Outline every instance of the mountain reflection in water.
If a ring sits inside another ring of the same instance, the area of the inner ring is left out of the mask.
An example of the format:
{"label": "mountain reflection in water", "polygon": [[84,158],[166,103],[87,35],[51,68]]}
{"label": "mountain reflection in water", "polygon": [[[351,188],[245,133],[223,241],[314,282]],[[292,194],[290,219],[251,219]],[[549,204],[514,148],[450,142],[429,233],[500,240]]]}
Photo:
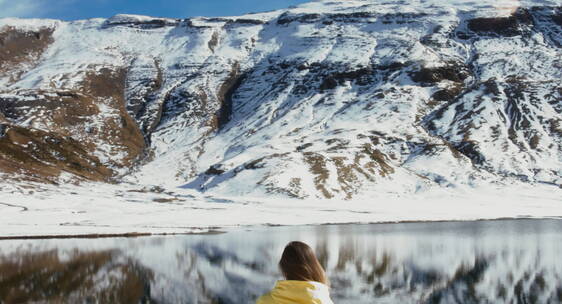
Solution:
{"label": "mountain reflection in water", "polygon": [[311,245],[326,268],[331,281],[333,298],[336,303],[560,303],[562,299],[562,259],[558,256],[562,248],[562,220],[502,220],[497,221],[318,226],[283,227],[269,227],[234,230],[224,234],[131,238],[0,241],[0,303],[251,303],[270,288],[279,277],[277,262],[285,244],[292,240],[302,240]]}

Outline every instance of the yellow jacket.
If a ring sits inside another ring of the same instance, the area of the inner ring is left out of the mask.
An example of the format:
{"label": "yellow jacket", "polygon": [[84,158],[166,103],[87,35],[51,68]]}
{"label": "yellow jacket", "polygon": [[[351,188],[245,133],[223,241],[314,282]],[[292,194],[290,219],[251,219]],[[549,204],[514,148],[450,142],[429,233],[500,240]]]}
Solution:
{"label": "yellow jacket", "polygon": [[256,304],[333,304],[332,300],[330,299],[328,286],[318,282],[297,281],[291,280],[281,280],[283,281],[278,281],[272,291],[264,295],[257,300]]}

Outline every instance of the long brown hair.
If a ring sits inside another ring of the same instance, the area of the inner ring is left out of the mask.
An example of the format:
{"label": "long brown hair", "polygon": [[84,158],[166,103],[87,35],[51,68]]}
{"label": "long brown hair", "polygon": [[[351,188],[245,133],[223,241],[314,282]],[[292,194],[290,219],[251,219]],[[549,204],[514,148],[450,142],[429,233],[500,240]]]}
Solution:
{"label": "long brown hair", "polygon": [[323,268],[316,257],[312,249],[306,244],[302,242],[294,241],[285,246],[281,259],[279,262],[279,266],[283,274],[287,280],[308,281],[313,281],[322,283],[328,285],[329,283],[327,277]]}

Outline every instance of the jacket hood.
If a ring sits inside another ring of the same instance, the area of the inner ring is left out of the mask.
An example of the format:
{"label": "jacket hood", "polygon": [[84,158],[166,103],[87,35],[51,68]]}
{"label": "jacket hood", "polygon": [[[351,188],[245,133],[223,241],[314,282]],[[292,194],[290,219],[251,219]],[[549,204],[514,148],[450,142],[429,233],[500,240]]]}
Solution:
{"label": "jacket hood", "polygon": [[332,300],[330,299],[328,286],[318,282],[296,281],[290,280],[284,280],[282,281],[278,281],[272,291],[261,298],[256,302],[259,304],[333,304]]}

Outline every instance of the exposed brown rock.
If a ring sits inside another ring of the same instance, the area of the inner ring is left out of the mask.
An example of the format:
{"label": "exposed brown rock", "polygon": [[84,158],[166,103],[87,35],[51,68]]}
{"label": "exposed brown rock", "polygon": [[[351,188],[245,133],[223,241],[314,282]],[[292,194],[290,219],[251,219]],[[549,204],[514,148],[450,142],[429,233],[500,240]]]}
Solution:
{"label": "exposed brown rock", "polygon": [[346,164],[347,157],[333,157],[332,159],[337,169],[337,179],[340,186],[343,191],[346,194],[345,199],[351,199],[353,195],[357,192],[358,188],[356,184],[358,182],[358,178],[356,174],[357,170],[358,171],[362,169],[356,163]]}
{"label": "exposed brown rock", "polygon": [[4,125],[4,136],[0,137],[0,171],[10,173],[18,173],[33,180],[55,182],[57,177],[63,172],[71,173],[83,179],[98,181],[107,181],[112,175],[112,170],[100,163],[99,159],[89,154],[81,143],[71,138],[50,132],[13,126]]}
{"label": "exposed brown rock", "polygon": [[[65,136],[70,136],[69,127],[86,122],[86,117],[99,114],[99,110],[92,102],[88,96],[74,92],[68,91],[62,91],[52,94],[48,94],[54,92],[32,91],[21,91],[18,95],[25,98],[0,98],[0,115],[6,119],[13,121],[25,119],[31,119],[51,126],[51,131],[59,132]],[[45,113],[42,116],[37,114],[41,112]]]}
{"label": "exposed brown rock", "polygon": [[[12,27],[5,27],[0,30],[0,77],[10,75],[12,82],[17,80],[23,71],[19,71],[18,66],[22,64],[36,64],[40,57],[43,53],[53,41],[52,36],[54,29],[50,28],[43,28],[36,31],[25,31],[16,29]],[[18,70],[16,74],[14,70]]]}
{"label": "exposed brown rock", "polygon": [[124,89],[126,73],[124,69],[112,70],[108,68],[103,68],[97,73],[90,73],[86,78],[83,85],[86,92],[91,95],[92,101],[98,104],[103,104],[115,110],[117,115],[108,118],[104,123],[104,128],[100,131],[99,138],[106,143],[123,147],[128,154],[123,163],[116,165],[121,166],[131,166],[141,156],[144,151],[145,145],[144,137],[135,120],[130,117],[126,109],[126,104],[124,98]]}
{"label": "exposed brown rock", "polygon": [[[73,173],[82,180],[110,181],[115,173],[113,169],[133,166],[144,150],[144,139],[136,123],[127,113],[123,96],[124,82],[124,71],[120,69],[112,70],[105,68],[97,72],[88,72],[79,91],[51,91],[47,92],[39,90],[18,92],[18,97],[0,98],[0,119],[5,122],[0,140],[0,171],[21,174],[39,181],[54,181],[63,172]],[[33,128],[18,126],[21,121],[27,121]],[[104,163],[95,155],[104,154]],[[108,149],[100,150],[100,145],[106,145]]]}
{"label": "exposed brown rock", "polygon": [[[325,198],[332,198],[338,193],[343,194],[345,199],[350,199],[361,189],[362,179],[364,178],[371,182],[375,181],[377,177],[387,177],[395,172],[394,168],[389,164],[389,160],[387,156],[377,149],[373,149],[371,145],[366,144],[351,158],[344,156],[325,156],[321,154],[313,152],[303,152],[304,160],[308,165],[311,173],[315,176],[314,181],[316,189],[321,192]],[[330,162],[336,169],[334,173],[338,183],[337,189],[328,189],[326,183],[330,177],[330,172],[327,167]]]}
{"label": "exposed brown rock", "polygon": [[367,169],[373,169],[378,167],[378,173],[383,177],[394,173],[394,168],[388,164],[388,157],[383,153],[377,149],[373,149],[371,145],[365,145],[363,148],[363,152],[373,161],[366,166]]}
{"label": "exposed brown rock", "polygon": [[317,190],[321,191],[325,198],[331,198],[334,196],[325,188],[325,183],[328,179],[329,175],[329,171],[326,167],[326,159],[321,155],[316,153],[310,152],[304,152],[304,159],[308,164],[310,168],[311,173],[315,175],[314,181],[316,186]]}

